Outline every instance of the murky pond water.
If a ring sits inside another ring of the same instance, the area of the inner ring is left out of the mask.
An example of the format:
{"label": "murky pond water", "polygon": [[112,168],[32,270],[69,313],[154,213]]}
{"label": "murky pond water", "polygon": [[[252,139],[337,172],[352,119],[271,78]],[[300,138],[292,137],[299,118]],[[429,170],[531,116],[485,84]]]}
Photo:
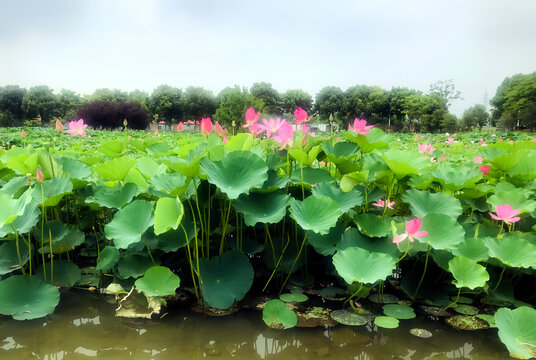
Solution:
{"label": "murky pond water", "polygon": [[[0,360],[42,359],[46,360],[79,359],[179,359],[184,360],[208,358],[221,359],[341,359],[361,360],[394,359],[416,360],[429,359],[509,359],[508,354],[496,335],[496,330],[472,333],[455,331],[438,322],[423,319],[402,321],[399,329],[390,330],[362,327],[351,327],[341,326],[330,329],[294,329],[283,331],[272,330],[263,323],[260,312],[243,312],[222,318],[212,318],[188,311],[174,312],[158,320],[130,320],[115,317],[113,299],[89,293],[72,291],[63,295],[60,304],[53,315],[42,319],[30,321],[16,321],[6,317],[0,317]],[[414,327],[426,328],[434,334],[431,339],[423,339],[412,336],[408,330]]]}

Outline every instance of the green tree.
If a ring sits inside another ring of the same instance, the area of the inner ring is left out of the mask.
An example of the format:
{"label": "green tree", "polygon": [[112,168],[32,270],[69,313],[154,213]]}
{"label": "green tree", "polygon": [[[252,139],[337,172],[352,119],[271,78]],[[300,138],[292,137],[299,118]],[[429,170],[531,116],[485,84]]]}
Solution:
{"label": "green tree", "polygon": [[80,96],[75,92],[71,90],[66,89],[62,89],[57,96],[57,105],[55,115],[66,120],[74,118],[77,110],[81,103]]}
{"label": "green tree", "polygon": [[260,110],[264,109],[264,102],[251,94],[250,94],[246,88],[241,89],[237,85],[233,88],[227,88],[223,90],[218,94],[219,106],[216,111],[214,117],[222,126],[224,125],[229,127],[234,120],[237,126],[245,124],[245,117],[246,110],[250,107]]}
{"label": "green tree", "polygon": [[389,105],[389,116],[388,121],[393,127],[395,131],[400,131],[404,126],[408,126],[410,124],[406,122],[406,105],[408,97],[414,95],[422,95],[419,91],[411,89],[400,87],[393,87],[386,95],[388,99]]}
{"label": "green tree", "polygon": [[338,87],[332,86],[326,86],[319,91],[315,98],[315,102],[314,109],[315,113],[319,114],[321,118],[325,121],[329,118],[331,113],[334,117],[335,121],[338,122],[339,114],[342,110],[344,99],[344,94],[342,90]]}
{"label": "green tree", "polygon": [[0,88],[0,112],[2,112],[2,126],[13,126],[22,124],[24,115],[22,108],[22,102],[27,90],[16,85],[8,85]]}
{"label": "green tree", "polygon": [[113,103],[123,102],[128,100],[128,93],[118,89],[99,88],[94,91],[87,99],[89,101],[107,101]]}
{"label": "green tree", "polygon": [[151,97],[150,96],[147,92],[137,89],[128,93],[128,100],[131,101],[135,101],[139,103],[146,111],[149,111],[149,106]]}
{"label": "green tree", "polygon": [[49,123],[52,118],[56,113],[57,101],[52,89],[44,85],[43,85],[30,88],[23,97],[22,108],[24,115],[27,119],[34,118],[40,115],[44,124]]}
{"label": "green tree", "polygon": [[282,96],[282,101],[281,108],[284,114],[292,114],[299,106],[307,112],[311,114],[313,107],[313,100],[312,96],[303,90],[299,89],[290,89],[285,92]]}
{"label": "green tree", "polygon": [[378,87],[372,87],[364,85],[358,85],[349,88],[345,91],[344,95],[343,110],[343,118],[345,125],[351,122],[356,118],[362,118],[371,121],[370,115],[372,115],[368,112],[367,105],[370,94]]}
{"label": "green tree", "polygon": [[184,113],[185,119],[201,120],[204,117],[211,117],[214,113],[217,107],[217,101],[212,92],[201,87],[195,87],[191,86],[186,88],[182,97],[182,106]]}
{"label": "green tree", "polygon": [[456,89],[453,79],[448,79],[450,80],[438,81],[435,82],[430,85],[429,94],[433,95],[437,95],[442,97],[445,101],[449,108],[453,101],[459,99],[463,99],[460,91]]}
{"label": "green tree", "polygon": [[153,116],[158,115],[158,119],[169,123],[173,122],[173,119],[178,120],[182,119],[183,114],[183,110],[181,102],[182,100],[182,90],[168,85],[160,85],[153,90],[149,103],[149,109]]}
{"label": "green tree", "polygon": [[453,114],[449,113],[446,113],[441,123],[441,126],[443,131],[452,132],[456,132],[459,128],[458,118]]}
{"label": "green tree", "polygon": [[473,127],[478,127],[479,131],[481,130],[483,126],[487,124],[489,119],[489,114],[486,109],[484,105],[477,104],[464,111],[462,118],[462,125],[464,129],[469,129],[469,130]]}
{"label": "green tree", "polygon": [[264,104],[264,109],[255,109],[264,112],[274,116],[283,116],[280,105],[281,101],[281,96],[278,91],[274,89],[270,83],[264,82],[257,82],[252,85],[250,90],[250,94],[255,97],[261,100]]}

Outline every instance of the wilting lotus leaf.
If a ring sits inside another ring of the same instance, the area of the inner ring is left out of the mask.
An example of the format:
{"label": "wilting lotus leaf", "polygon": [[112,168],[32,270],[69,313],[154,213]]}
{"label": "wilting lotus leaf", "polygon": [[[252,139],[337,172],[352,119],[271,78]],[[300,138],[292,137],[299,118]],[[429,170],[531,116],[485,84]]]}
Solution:
{"label": "wilting lotus leaf", "polygon": [[347,192],[343,192],[340,188],[335,186],[331,183],[320,183],[313,187],[312,192],[313,195],[319,195],[326,196],[336,201],[339,205],[341,209],[342,213],[345,213],[353,207],[362,205],[364,201],[362,194],[358,191],[353,189]]}
{"label": "wilting lotus leaf", "polygon": [[524,238],[522,234],[511,233],[501,238],[485,238],[485,244],[489,250],[489,255],[500,260],[503,263],[511,267],[526,268],[532,267],[536,269],[536,245],[535,245]]}
{"label": "wilting lotus leaf", "polygon": [[494,328],[496,327],[494,315],[484,314],[478,314],[475,316],[487,322],[489,326],[489,327]]}
{"label": "wilting lotus leaf", "polygon": [[336,300],[346,296],[346,291],[340,288],[334,287],[325,287],[319,291],[319,295],[323,298],[329,300]]}
{"label": "wilting lotus leaf", "polygon": [[437,250],[447,250],[454,249],[460,243],[464,241],[465,237],[465,232],[459,223],[451,217],[443,214],[434,213],[423,216],[420,230],[429,232],[425,237],[415,238],[419,241],[427,244]]}
{"label": "wilting lotus leaf", "polygon": [[[49,263],[46,263],[46,274],[47,282],[50,283],[51,276],[50,272],[53,267],[53,285],[60,287],[71,287],[75,285],[81,278],[81,271],[76,264],[69,261],[60,260],[56,260],[53,264]],[[43,279],[43,265],[36,269],[34,276],[40,279]]]}
{"label": "wilting lotus leaf", "polygon": [[16,220],[18,216],[22,216],[24,214],[26,205],[31,202],[31,191],[26,191],[17,199],[12,199],[10,194],[0,193],[0,227],[12,224]]}
{"label": "wilting lotus leaf", "polygon": [[151,319],[153,314],[158,314],[161,312],[163,299],[156,297],[148,297],[134,287],[132,287],[130,291],[119,303],[119,307],[115,310],[117,317],[134,318],[142,318]]}
{"label": "wilting lotus leaf", "polygon": [[466,287],[470,289],[474,289],[478,287],[483,287],[489,279],[489,275],[484,266],[483,266],[468,258],[460,256],[457,256],[448,262],[448,268],[456,280],[452,282],[459,288]]}
{"label": "wilting lotus leaf", "polygon": [[466,330],[470,331],[487,329],[489,326],[487,322],[475,316],[467,315],[457,315],[446,318],[445,320],[447,324],[457,329],[462,330]]}
{"label": "wilting lotus leaf", "polygon": [[0,281],[0,314],[12,316],[16,320],[28,320],[43,317],[52,313],[58,304],[60,296],[58,289],[54,286],[43,283],[38,278],[27,276],[18,275],[12,276],[4,280]]}
{"label": "wilting lotus leaf", "polygon": [[495,314],[495,320],[499,336],[501,340],[507,347],[511,356],[520,359],[528,359],[535,355],[529,352],[530,346],[536,346],[536,327],[533,325],[536,324],[536,310],[527,306],[523,306],[513,310],[505,308],[500,308]]}
{"label": "wilting lotus leaf", "polygon": [[104,290],[104,294],[117,296],[121,294],[126,294],[128,293],[120,284],[114,283],[110,283]]}
{"label": "wilting lotus leaf", "polygon": [[150,178],[149,183],[153,186],[155,190],[162,192],[168,195],[173,197],[182,195],[185,191],[189,184],[188,180],[184,175],[177,173],[162,173]]}
{"label": "wilting lotus leaf", "polygon": [[471,259],[477,262],[489,260],[488,248],[486,247],[484,239],[478,238],[470,237],[465,239],[465,241],[458,244],[452,251],[453,255],[462,256]]}
{"label": "wilting lotus leaf", "polygon": [[263,320],[269,327],[277,329],[287,329],[296,326],[297,322],[297,315],[293,311],[288,308],[284,302],[278,299],[273,299],[268,301],[265,305],[263,309]]}
{"label": "wilting lotus leaf", "polygon": [[308,298],[305,294],[299,293],[288,293],[284,294],[281,294],[279,297],[282,301],[287,302],[304,302],[308,300]]}
{"label": "wilting lotus leaf", "polygon": [[473,306],[464,304],[462,304],[454,307],[454,310],[459,313],[465,315],[477,315],[479,311],[479,309]]}
{"label": "wilting lotus leaf", "polygon": [[412,319],[416,317],[416,315],[412,307],[396,304],[388,304],[383,306],[383,311],[386,316],[392,317],[398,319]]}
{"label": "wilting lotus leaf", "polygon": [[337,251],[333,258],[333,263],[339,275],[349,284],[355,281],[367,284],[372,284],[379,280],[384,280],[391,275],[395,265],[395,261],[391,256],[380,253],[372,253],[363,249],[355,247],[351,247],[344,250]]}
{"label": "wilting lotus leaf", "polygon": [[[0,242],[0,276],[4,275],[9,273],[20,269],[20,267],[17,253],[16,242],[14,241],[9,241],[5,242]],[[28,248],[24,245],[20,250],[21,258],[23,265],[28,261]]]}
{"label": "wilting lotus leaf", "polygon": [[136,280],[135,283],[136,288],[143,292],[147,296],[165,296],[174,295],[176,290],[180,285],[180,278],[172,272],[169,268],[161,266],[155,266],[150,268],[145,272],[144,276]]}
{"label": "wilting lotus leaf", "polygon": [[385,316],[376,316],[374,320],[374,324],[379,327],[393,329],[393,328],[397,328],[399,325],[399,320],[393,317]]}
{"label": "wilting lotus leaf", "polygon": [[7,224],[0,228],[0,237],[3,237],[7,235],[15,232],[14,229],[16,230],[18,234],[24,234],[30,232],[34,226],[38,223],[41,213],[40,209],[34,203],[30,202],[26,206],[22,215],[18,216],[11,224]]}
{"label": "wilting lotus leaf", "polygon": [[46,180],[42,183],[36,185],[33,189],[32,196],[35,201],[39,204],[43,203],[44,199],[44,206],[55,206],[59,203],[63,196],[69,193],[73,190],[73,185],[70,179],[63,177],[59,178],[54,178]]}
{"label": "wilting lotus leaf", "polygon": [[249,189],[253,187],[261,187],[268,177],[267,173],[268,169],[264,160],[254,153],[240,150],[229,153],[220,161],[213,162],[204,157],[200,163],[201,169],[207,174],[209,182],[215,185],[231,199],[237,199],[241,193],[249,193]]}
{"label": "wilting lotus leaf", "polygon": [[405,192],[402,197],[402,200],[410,205],[410,209],[415,217],[423,217],[428,214],[434,213],[447,215],[455,219],[462,213],[462,208],[459,200],[450,194],[442,193],[431,193],[427,191],[421,191],[412,189]]}
{"label": "wilting lotus leaf", "polygon": [[533,212],[536,208],[536,201],[529,199],[527,193],[525,189],[517,189],[512,191],[499,191],[494,194],[488,198],[488,202],[490,205],[493,211],[495,211],[497,205],[502,205],[509,204],[514,209],[520,209],[521,213],[528,212]]}
{"label": "wilting lotus leaf", "polygon": [[124,181],[129,172],[131,168],[135,165],[136,161],[127,156],[123,156],[108,161],[100,164],[93,167],[95,174],[100,178],[104,180],[119,181]]}
{"label": "wilting lotus leaf", "polygon": [[164,197],[157,200],[154,216],[154,232],[157,236],[171,229],[177,229],[182,219],[184,211],[182,203],[176,198],[170,198]]}
{"label": "wilting lotus leaf", "polygon": [[64,157],[55,157],[56,162],[61,165],[63,172],[68,174],[71,179],[84,180],[90,178],[92,174],[91,168],[80,161],[72,158]]}
{"label": "wilting lotus leaf", "polygon": [[361,326],[367,324],[371,320],[371,316],[360,314],[355,313],[355,312],[343,309],[344,310],[335,310],[330,313],[331,318],[341,324],[351,326]]}
{"label": "wilting lotus leaf", "polygon": [[254,226],[258,223],[278,223],[286,215],[286,207],[288,202],[289,196],[285,194],[273,192],[274,193],[250,193],[249,195],[243,194],[237,199],[233,203],[237,211],[241,212],[244,216],[245,223],[249,226]]}
{"label": "wilting lotus leaf", "polygon": [[117,263],[117,269],[119,274],[121,278],[126,279],[130,277],[137,278],[144,274],[146,270],[155,265],[151,260],[152,259],[136,254],[127,254],[119,259]]}
{"label": "wilting lotus leaf", "polygon": [[399,298],[391,294],[383,294],[373,293],[375,294],[371,294],[368,298],[371,302],[379,304],[395,304],[399,302]]}
{"label": "wilting lotus leaf", "polygon": [[378,216],[373,214],[365,213],[366,214],[361,214],[355,217],[354,220],[358,227],[360,232],[367,236],[372,237],[383,237],[391,232],[391,228],[390,224],[388,220],[383,220]]}
{"label": "wilting lotus leaf", "polygon": [[330,228],[336,225],[337,220],[342,213],[338,204],[333,200],[325,196],[317,196],[313,195],[308,197],[303,201],[298,201],[292,198],[289,200],[291,216],[295,219],[302,229],[309,230],[322,234],[327,234]]}
{"label": "wilting lotus leaf", "polygon": [[106,237],[113,240],[115,246],[119,249],[125,249],[131,244],[139,242],[141,239],[141,235],[146,231],[149,226],[153,225],[154,220],[153,211],[153,206],[150,202],[143,200],[135,200],[118,211],[110,223],[106,225],[104,229]]}
{"label": "wilting lotus leaf", "polygon": [[464,188],[471,188],[475,186],[475,183],[479,181],[482,177],[482,172],[475,166],[461,166],[458,164],[454,166],[450,164],[442,164],[431,172],[432,177],[441,184],[443,188],[453,192],[458,191]]}
{"label": "wilting lotus leaf", "polygon": [[120,258],[120,254],[118,249],[112,246],[107,246],[102,250],[100,252],[100,258],[97,263],[96,270],[105,271],[105,272],[113,268],[119,259]]}
{"label": "wilting lotus leaf", "polygon": [[425,329],[413,328],[410,330],[410,334],[411,334],[417,337],[424,338],[429,338],[433,336],[431,332]]}
{"label": "wilting lotus leaf", "polygon": [[100,186],[96,188],[94,194],[86,199],[86,202],[96,202],[99,206],[109,208],[116,208],[118,209],[131,202],[137,192],[137,186],[132,183],[126,183],[123,187],[119,184],[114,188],[110,188],[106,186]]}
{"label": "wilting lotus leaf", "polygon": [[219,309],[226,309],[232,306],[234,302],[243,299],[246,294],[249,290],[253,281],[253,268],[247,256],[237,251],[230,251],[209,260],[203,259],[200,262],[201,289],[204,301],[210,306]]}
{"label": "wilting lotus leaf", "polygon": [[390,149],[384,153],[382,157],[384,161],[393,173],[397,179],[401,179],[409,175],[415,175],[419,174],[421,170],[430,164],[430,160],[423,156],[418,151],[413,151],[393,149]]}

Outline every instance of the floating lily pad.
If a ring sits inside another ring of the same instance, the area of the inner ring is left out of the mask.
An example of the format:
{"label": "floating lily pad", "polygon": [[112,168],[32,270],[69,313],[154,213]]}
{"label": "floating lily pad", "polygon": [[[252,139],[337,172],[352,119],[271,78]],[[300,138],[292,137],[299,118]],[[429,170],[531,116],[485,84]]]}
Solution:
{"label": "floating lily pad", "polygon": [[525,306],[512,310],[505,308],[500,308],[495,315],[495,320],[499,336],[501,340],[507,347],[511,356],[520,359],[528,359],[534,356],[533,350],[536,345],[536,309]]}
{"label": "floating lily pad", "polygon": [[330,313],[331,318],[341,324],[351,326],[361,326],[367,324],[371,319],[371,317],[367,315],[358,314],[352,311],[347,310],[343,309],[344,310],[335,310]]}
{"label": "floating lily pad", "polygon": [[412,328],[409,333],[417,337],[424,338],[429,338],[433,336],[431,332],[425,329],[416,328]]}
{"label": "floating lily pad", "polygon": [[496,328],[495,319],[493,315],[485,314],[477,314],[475,316],[485,321],[489,324],[490,327],[495,328],[495,326]]}
{"label": "floating lily pad", "polygon": [[393,328],[397,328],[399,325],[399,320],[393,317],[385,316],[377,316],[374,320],[374,324],[379,327],[393,329]]}
{"label": "floating lily pad", "polygon": [[344,250],[337,251],[333,258],[333,263],[339,275],[349,284],[355,281],[366,284],[372,284],[379,280],[384,280],[391,275],[395,267],[395,261],[391,256],[380,253],[372,253],[363,249],[355,247],[351,247]]}
{"label": "floating lily pad", "polygon": [[16,275],[0,281],[0,314],[12,316],[16,320],[28,320],[43,317],[52,313],[58,304],[60,296],[58,289],[54,286],[42,282],[35,277]]}
{"label": "floating lily pad", "polygon": [[382,294],[381,296],[377,293],[373,294],[372,294],[367,298],[371,301],[378,304],[395,304],[399,302],[399,298],[391,294]]}
{"label": "floating lily pad", "polygon": [[392,317],[398,319],[412,319],[416,317],[416,315],[412,307],[396,304],[388,304],[383,306],[383,311],[386,316]]}
{"label": "floating lily pad", "polygon": [[161,266],[155,266],[150,268],[145,272],[144,276],[136,280],[135,283],[136,288],[143,292],[147,296],[165,296],[174,295],[176,290],[180,285],[180,280],[178,276],[171,272],[169,268]]}
{"label": "floating lily pad", "polygon": [[438,307],[432,306],[422,305],[419,307],[421,311],[428,315],[438,317],[443,317],[448,316],[451,314],[450,313]]}
{"label": "floating lily pad", "polygon": [[312,195],[302,201],[298,201],[292,198],[289,200],[291,216],[293,217],[303,230],[310,230],[322,234],[327,234],[331,228],[335,226],[339,217],[342,213],[338,204],[333,200],[326,196],[318,196]]}
{"label": "floating lily pad", "polygon": [[136,318],[143,318],[150,319],[154,315],[152,314],[159,315],[162,309],[162,302],[163,300],[158,297],[146,297],[144,294],[133,287],[127,295],[119,302],[119,306],[115,311],[117,317]]}
{"label": "floating lily pad", "polygon": [[454,307],[454,310],[459,313],[465,315],[476,315],[479,313],[479,309],[473,306],[464,304],[462,304]]}
{"label": "floating lily pad", "polygon": [[284,302],[278,299],[272,299],[266,303],[263,309],[263,320],[269,327],[277,329],[287,329],[296,326],[297,322],[297,315],[293,311],[288,308]]}
{"label": "floating lily pad", "polygon": [[470,331],[487,329],[489,326],[487,322],[475,316],[465,315],[457,315],[446,318],[447,324],[459,330],[468,330]]}
{"label": "floating lily pad", "polygon": [[324,288],[319,291],[319,295],[323,298],[329,300],[336,300],[341,298],[345,296],[346,295],[346,291],[340,288],[334,287],[327,287],[325,288]]}
{"label": "floating lily pad", "polygon": [[315,327],[333,327],[339,324],[330,317],[331,310],[326,308],[318,307],[314,307],[303,311],[296,311],[297,319],[298,317],[297,327],[306,327],[310,328]]}
{"label": "floating lily pad", "polygon": [[308,300],[308,298],[305,294],[297,293],[285,293],[287,294],[282,294],[279,296],[280,300],[284,301],[285,302],[304,302]]}

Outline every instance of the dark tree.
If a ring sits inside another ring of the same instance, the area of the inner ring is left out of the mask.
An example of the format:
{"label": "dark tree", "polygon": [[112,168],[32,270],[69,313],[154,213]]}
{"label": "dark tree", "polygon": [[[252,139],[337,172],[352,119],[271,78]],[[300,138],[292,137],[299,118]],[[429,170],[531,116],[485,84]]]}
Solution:
{"label": "dark tree", "polygon": [[148,127],[150,122],[147,111],[144,108],[139,102],[135,101],[127,101],[116,104],[117,116],[120,121],[122,126],[124,118],[128,123],[127,127],[131,129],[139,130],[143,130]]}
{"label": "dark tree", "polygon": [[122,126],[122,119],[119,118],[116,107],[112,102],[101,100],[86,103],[78,109],[76,118],[82,118],[86,124],[95,128],[113,129]]}
{"label": "dark tree", "polygon": [[4,116],[4,121],[1,125],[10,126],[18,125],[22,124],[23,118],[22,102],[27,90],[16,85],[8,85],[0,88],[0,111]]}

